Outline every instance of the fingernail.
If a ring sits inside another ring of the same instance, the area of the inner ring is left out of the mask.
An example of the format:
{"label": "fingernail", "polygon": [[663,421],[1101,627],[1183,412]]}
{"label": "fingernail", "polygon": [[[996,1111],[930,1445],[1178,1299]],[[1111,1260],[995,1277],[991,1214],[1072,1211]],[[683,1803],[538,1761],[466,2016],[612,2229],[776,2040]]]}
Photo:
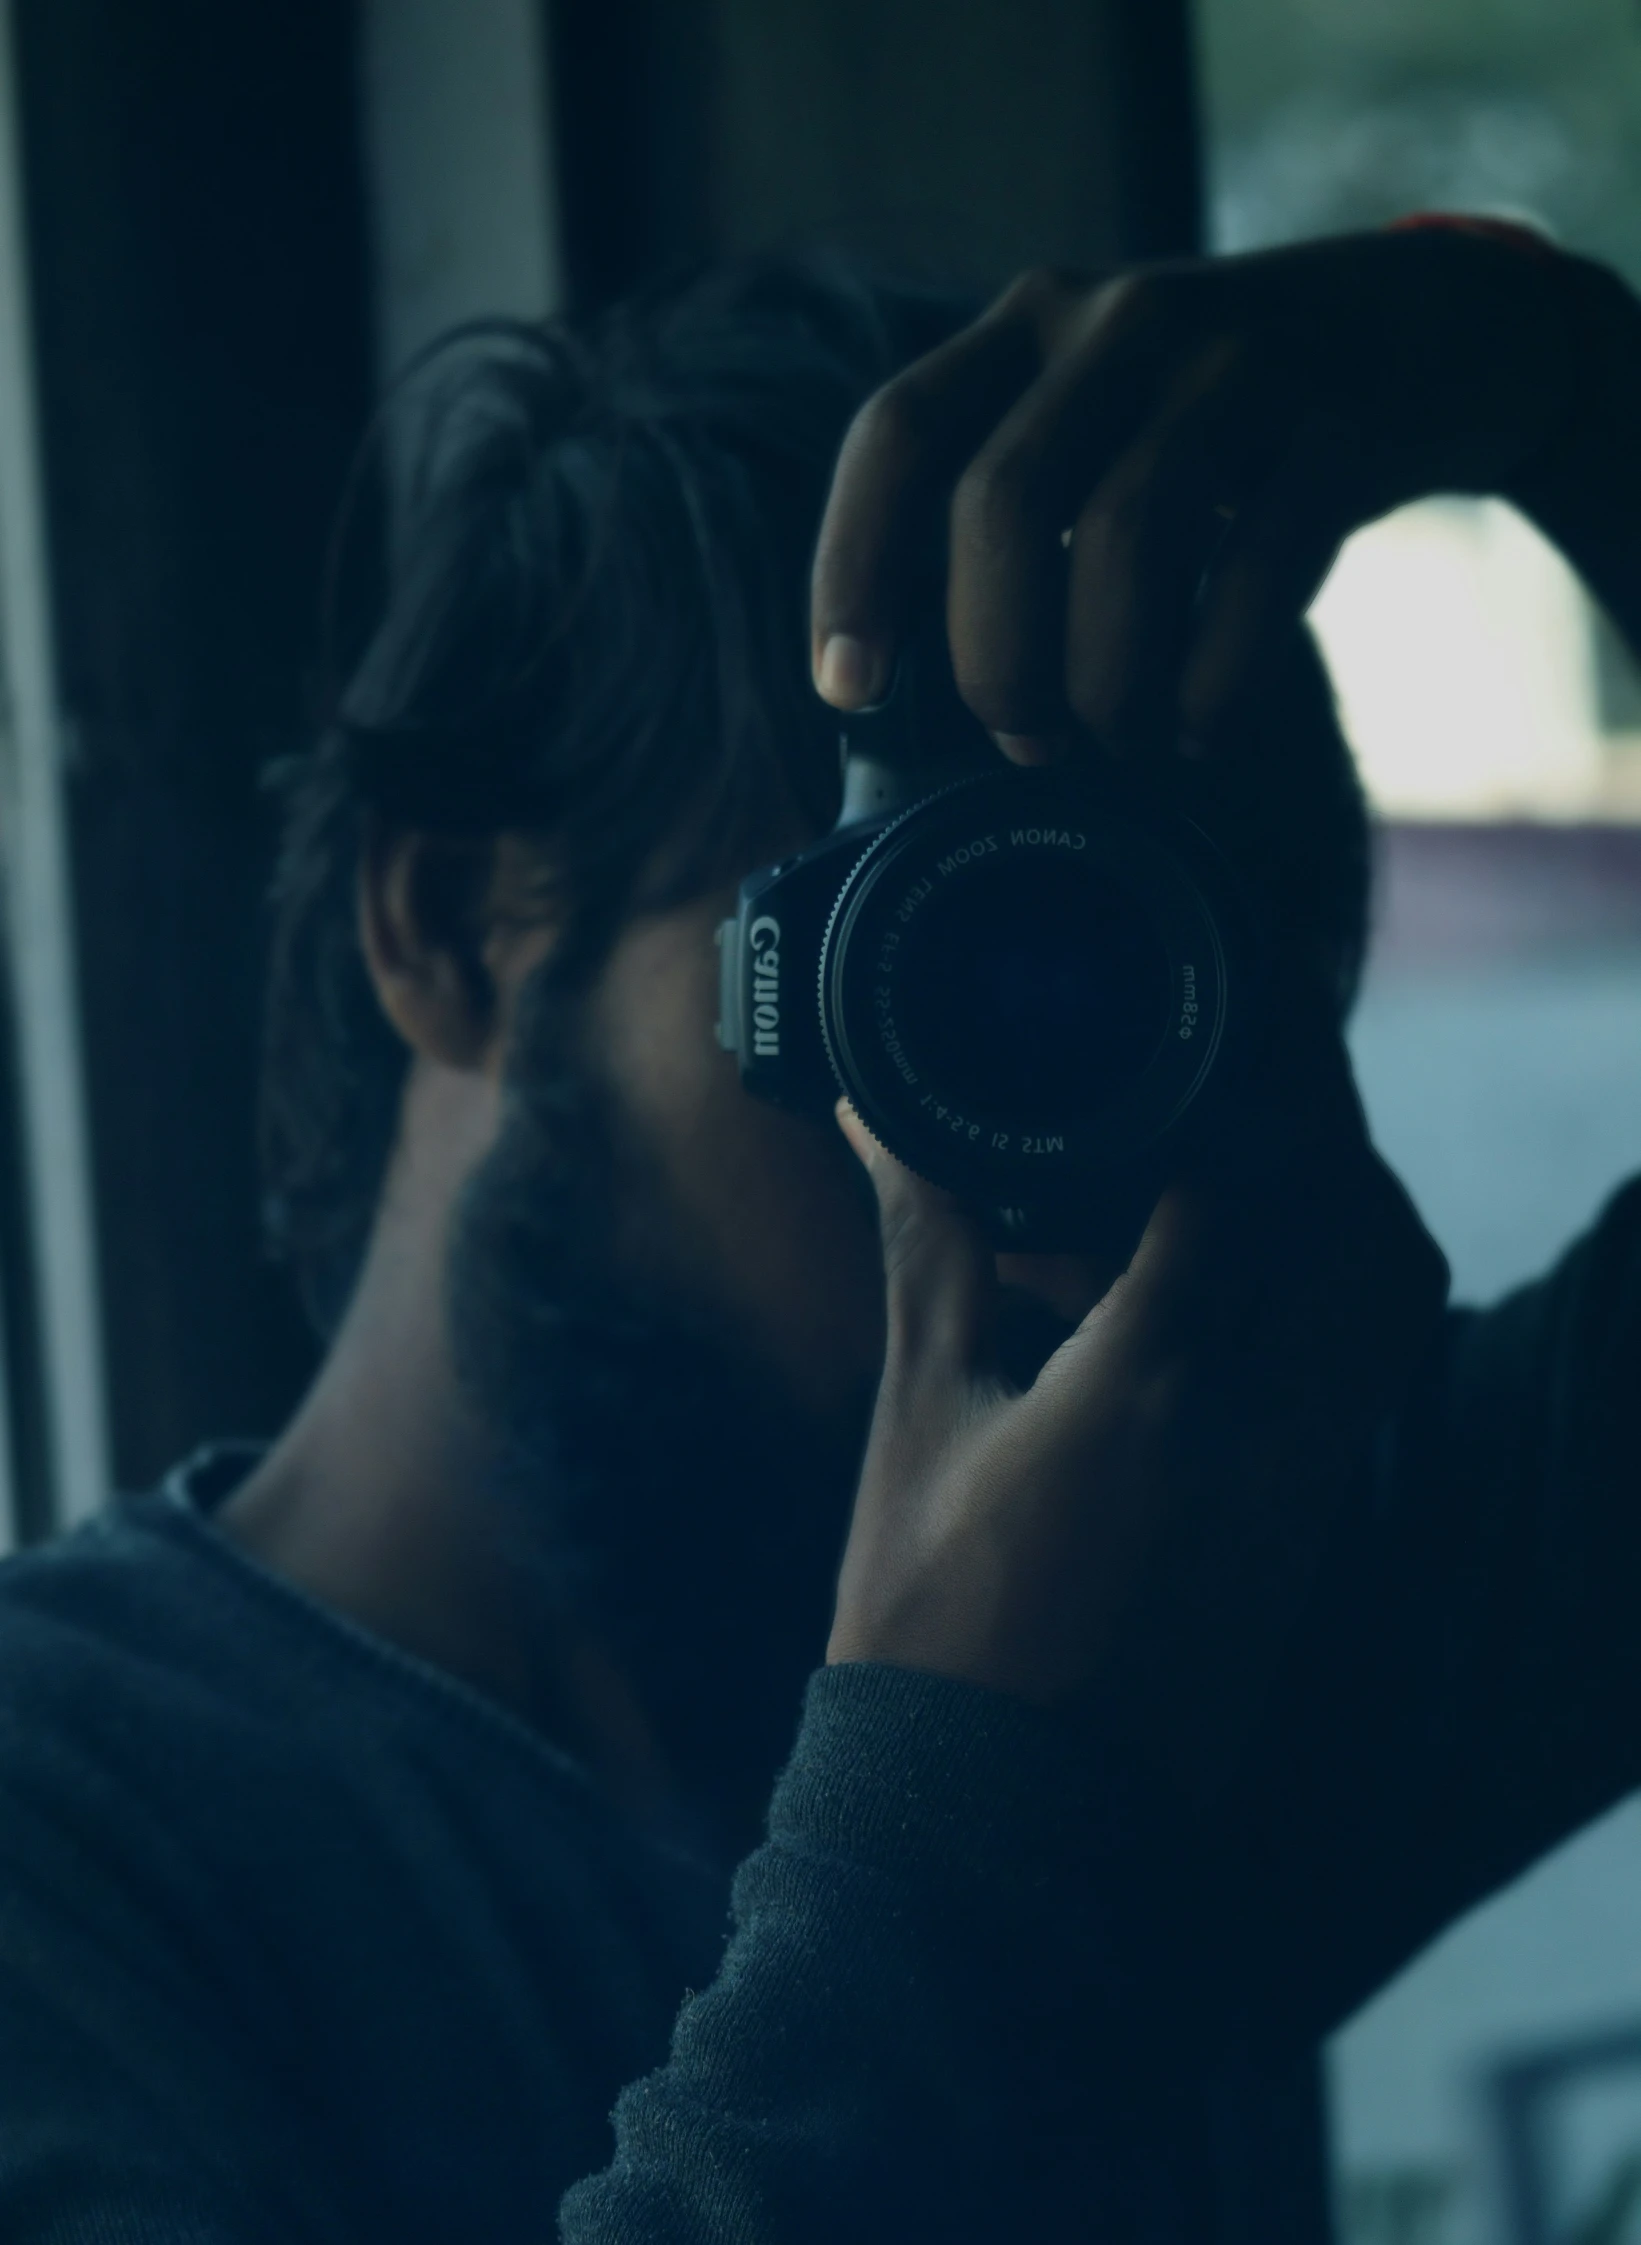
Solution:
{"label": "fingernail", "polygon": [[848,634],[834,634],[825,641],[815,673],[816,688],[824,699],[836,707],[853,710],[868,707],[882,697],[885,667],[880,650],[862,639]]}
{"label": "fingernail", "polygon": [[1052,761],[1052,751],[1048,743],[1038,736],[1024,735],[998,732],[993,736],[1004,755],[1016,764],[1026,766],[1041,766]]}

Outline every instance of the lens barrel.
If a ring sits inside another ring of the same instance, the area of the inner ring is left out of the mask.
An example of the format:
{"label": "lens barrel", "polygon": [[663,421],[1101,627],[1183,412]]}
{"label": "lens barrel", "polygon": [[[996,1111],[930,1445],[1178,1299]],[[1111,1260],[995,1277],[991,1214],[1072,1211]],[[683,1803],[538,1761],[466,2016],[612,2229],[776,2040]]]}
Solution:
{"label": "lens barrel", "polygon": [[1060,774],[1005,772],[956,782],[880,831],[844,881],[825,932],[819,963],[821,1027],[832,1066],[868,1128],[910,1167],[992,1213],[999,1236],[1026,1245],[1109,1233],[1112,1208],[1154,1195],[1162,1164],[1219,1073],[1239,994],[1234,885],[1218,854],[1195,827]]}

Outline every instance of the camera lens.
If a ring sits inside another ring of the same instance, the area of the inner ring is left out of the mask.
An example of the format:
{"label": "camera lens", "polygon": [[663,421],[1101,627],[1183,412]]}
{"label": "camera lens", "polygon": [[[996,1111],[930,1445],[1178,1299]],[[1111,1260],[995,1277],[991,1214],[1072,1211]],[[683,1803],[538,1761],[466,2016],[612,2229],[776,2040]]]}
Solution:
{"label": "camera lens", "polygon": [[959,781],[912,808],[870,842],[841,887],[821,946],[820,1019],[829,1065],[870,1129],[915,1170],[995,1213],[1009,1237],[1095,1235],[1094,1205],[1150,1176],[1212,1077],[1230,1014],[1227,927],[1240,919],[1225,865],[1197,830],[1115,790],[1052,774],[1009,773]]}
{"label": "camera lens", "polygon": [[976,862],[966,879],[945,882],[908,925],[899,974],[905,993],[900,1012],[907,1049],[962,1105],[988,1117],[1004,1107],[1068,1122],[1087,1121],[1150,1065],[1167,1031],[1170,1007],[1170,964],[1159,933],[1138,898],[1087,864],[992,854]]}

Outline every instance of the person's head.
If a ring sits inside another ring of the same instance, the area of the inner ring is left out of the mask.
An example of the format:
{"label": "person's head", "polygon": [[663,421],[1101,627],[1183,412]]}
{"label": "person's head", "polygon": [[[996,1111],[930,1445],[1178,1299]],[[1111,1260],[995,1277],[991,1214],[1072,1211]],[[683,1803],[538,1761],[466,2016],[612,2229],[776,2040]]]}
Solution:
{"label": "person's head", "polygon": [[[560,1542],[607,1585],[627,1569],[676,1578],[732,1514],[739,1551],[763,1522],[762,1566],[808,1581],[841,1532],[850,1458],[881,1354],[880,1274],[873,1218],[837,1132],[751,1102],[716,1042],[713,928],[741,873],[824,830],[837,810],[836,722],[808,686],[806,598],[811,553],[834,457],[852,414],[874,388],[958,321],[953,306],[804,263],[709,271],[586,321],[486,328],[455,340],[420,380],[421,457],[404,504],[386,610],[315,752],[287,773],[261,1128],[270,1235],[327,1335],[344,1316],[390,1181],[450,1197],[447,1311],[455,1362],[478,1406],[552,1495]],[[1203,783],[1235,853],[1347,997],[1364,938],[1366,846],[1362,806],[1315,654],[1298,640],[1248,722],[1278,786],[1244,790],[1236,751]]]}
{"label": "person's head", "polygon": [[385,1003],[380,963],[361,939],[360,874],[369,897],[396,867],[409,909],[483,1027],[508,997],[484,966],[498,840],[506,838],[507,908],[540,936],[542,999],[592,992],[625,934],[701,904],[783,841],[820,831],[836,813],[836,722],[809,690],[805,670],[807,566],[830,468],[848,419],[872,388],[954,322],[934,299],[870,288],[839,270],[771,264],[713,271],[585,322],[474,327],[435,353],[401,403],[419,438],[385,610],[314,752],[281,772],[286,834],[278,878],[261,1111],[267,1229],[323,1335],[335,1329],[361,1265],[422,1032]]}

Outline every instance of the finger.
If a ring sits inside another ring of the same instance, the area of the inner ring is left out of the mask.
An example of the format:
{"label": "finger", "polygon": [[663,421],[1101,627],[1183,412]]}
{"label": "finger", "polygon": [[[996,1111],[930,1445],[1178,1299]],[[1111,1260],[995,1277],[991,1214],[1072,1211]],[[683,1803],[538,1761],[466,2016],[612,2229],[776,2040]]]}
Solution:
{"label": "finger", "polygon": [[966,1384],[991,1367],[996,1286],[994,1256],[979,1228],[949,1195],[909,1171],[873,1137],[845,1099],[835,1109],[843,1133],[867,1170],[878,1203],[884,1266],[887,1339],[886,1374],[918,1387],[943,1391]]}
{"label": "finger", "polygon": [[976,455],[953,492],[948,616],[957,683],[977,715],[999,735],[1036,737],[1065,722],[1063,652],[1067,533],[1085,500],[1203,342],[1205,314],[1220,298],[1201,273],[1159,272],[1126,275],[1097,292],[1062,336],[1058,352]]}
{"label": "finger", "polygon": [[1047,1443],[1074,1448],[1083,1437],[1097,1444],[1106,1425],[1112,1396],[1121,1396],[1126,1411],[1149,1401],[1162,1424],[1175,1404],[1179,1380],[1204,1327],[1204,1228],[1196,1190],[1180,1182],[1160,1196],[1135,1255],[1043,1367],[1025,1403],[1025,1416]]}
{"label": "finger", "polygon": [[841,448],[820,530],[811,581],[812,667],[821,696],[846,710],[869,706],[885,695],[926,556],[936,546],[952,483],[1011,401],[1034,379],[1041,362],[1044,326],[1066,284],[1042,274],[1017,282],[977,321],[885,385],[857,413]]}
{"label": "finger", "polygon": [[1109,283],[1090,299],[1071,330],[1062,329],[1059,351],[980,447],[951,494],[948,612],[954,671],[968,705],[1009,747],[1050,734],[1065,718],[1061,660],[1068,532],[1087,492],[1144,415],[1178,326],[1180,291],[1150,275],[1132,273]]}
{"label": "finger", "polygon": [[1066,611],[1065,694],[1077,722],[1111,748],[1175,747],[1177,685],[1206,571],[1246,493],[1271,471],[1298,407],[1291,386],[1270,352],[1239,338],[1217,340],[1184,369],[1163,404],[1086,501],[1075,526]]}
{"label": "finger", "polygon": [[1338,416],[1314,412],[1304,418],[1276,471],[1239,511],[1218,552],[1191,627],[1190,645],[1180,670],[1179,723],[1187,738],[1209,747],[1250,684],[1314,599],[1346,536],[1376,511],[1366,450],[1359,432]]}

